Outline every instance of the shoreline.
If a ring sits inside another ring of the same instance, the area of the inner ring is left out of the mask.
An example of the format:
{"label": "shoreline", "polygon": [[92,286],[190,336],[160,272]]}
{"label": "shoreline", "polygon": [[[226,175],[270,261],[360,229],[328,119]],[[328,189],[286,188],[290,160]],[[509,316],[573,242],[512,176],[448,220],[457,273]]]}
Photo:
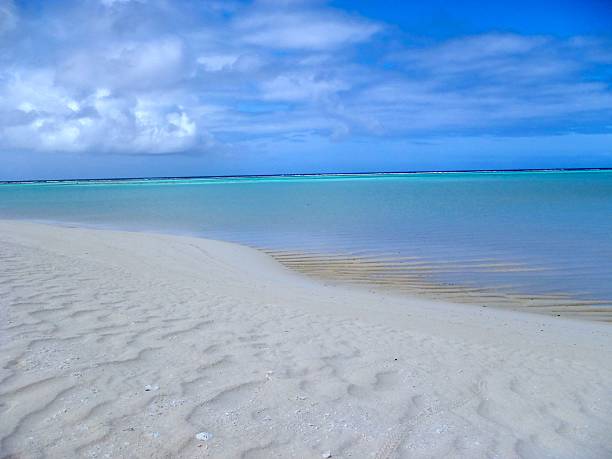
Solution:
{"label": "shoreline", "polygon": [[[269,255],[284,266],[292,270],[324,283],[366,290],[375,289],[383,293],[415,298],[465,304],[474,307],[486,307],[535,313],[556,317],[570,317],[575,319],[612,322],[612,302],[604,300],[581,298],[563,292],[544,294],[516,291],[509,287],[505,288],[472,284],[474,285],[437,281],[431,278],[431,273],[435,271],[436,264],[417,259],[413,262],[414,266],[402,259],[398,262],[380,257],[364,257],[338,254],[330,255],[316,253],[281,250],[262,249],[258,249]],[[493,265],[502,264],[497,261],[492,261]]]}
{"label": "shoreline", "polygon": [[[212,239],[190,232],[151,230],[140,228],[125,229],[110,225],[44,220],[4,219],[0,218],[0,222],[10,222],[66,228],[191,238],[235,245],[264,254],[296,275],[320,284],[353,290],[378,293],[389,296],[397,296],[401,299],[446,302],[480,308],[484,307],[533,313],[557,318],[562,317],[589,321],[612,322],[612,302],[608,300],[575,296],[570,293],[560,292],[546,294],[515,290],[509,286],[499,287],[475,284],[450,283],[430,278],[430,274],[436,271],[437,264],[416,257],[413,261],[400,258],[400,263],[394,263],[394,259],[378,255],[364,257],[354,254],[326,253],[270,248],[257,245],[219,239]],[[490,260],[493,265],[504,264],[499,260]],[[413,262],[417,267],[411,268]]]}
{"label": "shoreline", "polygon": [[192,237],[66,227],[0,220],[0,301],[2,362],[0,376],[0,453],[26,457],[80,455],[155,457],[258,457],[279,454],[291,457],[319,457],[329,451],[335,457],[421,457],[446,454],[457,457],[548,457],[600,457],[612,454],[612,392],[612,364],[606,356],[612,344],[612,331],[607,324],[437,301],[323,284],[286,269],[262,252],[241,245]]}

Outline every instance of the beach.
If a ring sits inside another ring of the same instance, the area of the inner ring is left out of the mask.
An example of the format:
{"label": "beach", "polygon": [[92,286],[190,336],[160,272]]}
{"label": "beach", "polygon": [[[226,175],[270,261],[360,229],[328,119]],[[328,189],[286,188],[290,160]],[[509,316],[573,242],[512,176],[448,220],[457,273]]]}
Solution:
{"label": "beach", "polygon": [[603,320],[612,318],[612,198],[612,171],[530,171],[522,172],[494,172],[377,174],[169,179],[93,180],[6,184],[0,186],[0,219],[24,220],[94,228],[163,233],[234,242],[264,251],[287,267],[307,275],[334,281],[380,287],[430,299],[518,308],[539,309],[550,314],[575,315]]}
{"label": "beach", "polygon": [[328,283],[291,272],[262,252],[237,244],[192,237],[65,227],[5,220],[0,222],[0,457],[217,457],[221,458],[292,457],[326,457],[603,458],[612,456],[612,328],[609,323],[574,319],[476,305],[456,304]]}

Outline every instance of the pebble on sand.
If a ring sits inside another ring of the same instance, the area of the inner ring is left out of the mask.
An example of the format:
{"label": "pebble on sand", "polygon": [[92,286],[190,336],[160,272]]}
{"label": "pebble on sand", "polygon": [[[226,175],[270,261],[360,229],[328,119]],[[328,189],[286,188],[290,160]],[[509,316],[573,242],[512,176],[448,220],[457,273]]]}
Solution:
{"label": "pebble on sand", "polygon": [[209,441],[213,436],[211,433],[207,432],[198,432],[195,437],[199,440],[202,441]]}

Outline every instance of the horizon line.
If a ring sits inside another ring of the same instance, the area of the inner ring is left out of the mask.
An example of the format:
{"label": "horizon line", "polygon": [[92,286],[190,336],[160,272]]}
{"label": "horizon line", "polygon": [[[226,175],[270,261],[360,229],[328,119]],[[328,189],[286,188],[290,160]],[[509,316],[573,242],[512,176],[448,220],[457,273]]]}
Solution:
{"label": "horizon line", "polygon": [[174,180],[207,179],[249,178],[296,177],[337,176],[393,175],[414,174],[479,173],[529,172],[550,172],[595,171],[612,171],[612,167],[588,167],[586,168],[523,168],[501,169],[468,169],[446,170],[425,170],[421,171],[417,170],[405,171],[370,171],[348,172],[319,172],[297,173],[263,174],[207,175],[181,176],[148,176],[126,177],[88,178],[35,179],[29,180],[0,180],[0,185],[15,184],[54,183],[75,182],[105,182],[147,180]]}

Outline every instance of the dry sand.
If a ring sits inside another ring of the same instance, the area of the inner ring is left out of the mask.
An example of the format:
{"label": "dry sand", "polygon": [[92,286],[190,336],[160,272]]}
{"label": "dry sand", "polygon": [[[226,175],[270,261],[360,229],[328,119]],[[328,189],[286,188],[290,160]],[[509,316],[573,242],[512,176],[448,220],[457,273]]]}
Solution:
{"label": "dry sand", "polygon": [[193,238],[60,227],[0,221],[0,457],[320,457],[404,457],[603,458],[612,456],[612,327],[608,324],[425,300],[323,285],[288,271],[262,253],[237,245]]}

